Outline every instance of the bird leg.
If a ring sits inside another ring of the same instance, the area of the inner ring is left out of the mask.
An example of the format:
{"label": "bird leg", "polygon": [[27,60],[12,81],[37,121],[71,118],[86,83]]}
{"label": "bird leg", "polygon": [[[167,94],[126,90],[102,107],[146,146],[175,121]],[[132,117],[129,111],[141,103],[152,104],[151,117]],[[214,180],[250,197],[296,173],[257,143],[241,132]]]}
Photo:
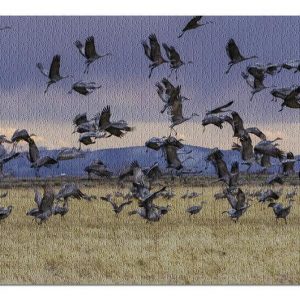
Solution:
{"label": "bird leg", "polygon": [[91,63],[89,62],[88,62],[84,71],[84,74],[88,74],[89,72],[89,67]]}
{"label": "bird leg", "polygon": [[229,66],[226,72],[224,73],[227,74],[228,74],[230,70],[233,66],[235,64],[232,63],[227,64],[229,65]]}
{"label": "bird leg", "polygon": [[51,84],[52,86],[53,82],[48,82],[47,86],[44,92],[44,94],[46,94]]}
{"label": "bird leg", "polygon": [[[170,74],[169,73],[168,78],[170,78],[174,70],[172,67]],[[177,80],[177,79],[176,78],[176,80]]]}
{"label": "bird leg", "polygon": [[151,68],[149,73],[148,78],[151,78],[152,73],[156,66],[150,65],[150,69]]}

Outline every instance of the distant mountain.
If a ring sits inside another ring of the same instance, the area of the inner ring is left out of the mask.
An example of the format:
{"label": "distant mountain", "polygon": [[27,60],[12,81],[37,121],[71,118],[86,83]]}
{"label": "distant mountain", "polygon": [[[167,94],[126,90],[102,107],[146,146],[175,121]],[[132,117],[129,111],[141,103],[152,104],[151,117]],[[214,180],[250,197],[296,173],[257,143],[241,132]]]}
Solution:
{"label": "distant mountain", "polygon": [[[87,150],[84,157],[73,160],[65,161],[60,161],[58,166],[54,166],[50,168],[40,168],[40,174],[42,177],[53,176],[58,176],[62,174],[65,174],[69,176],[83,176],[87,174],[82,170],[95,159],[101,159],[115,175],[126,169],[133,160],[137,160],[142,167],[147,167],[156,162],[158,162],[161,168],[164,170],[166,169],[166,163],[161,151],[156,152],[143,146],[138,146],[136,147],[116,148],[91,151]],[[211,149],[200,147],[186,145],[183,150],[190,153],[181,155],[182,161],[188,157],[193,157],[189,159],[184,163],[185,169],[197,174],[202,170],[204,175],[211,175],[215,174],[214,168],[209,163],[207,170],[206,168],[205,158]],[[26,158],[23,156],[6,163],[4,167],[5,173],[10,173],[16,177],[34,177],[35,175],[34,169],[30,168],[30,164]],[[235,161],[242,162],[238,151],[224,150],[224,159],[229,166]],[[41,156],[48,155],[55,158],[60,150],[51,150],[41,149]],[[253,173],[259,170],[258,166],[250,168]],[[246,170],[247,166],[240,165],[242,170]]]}

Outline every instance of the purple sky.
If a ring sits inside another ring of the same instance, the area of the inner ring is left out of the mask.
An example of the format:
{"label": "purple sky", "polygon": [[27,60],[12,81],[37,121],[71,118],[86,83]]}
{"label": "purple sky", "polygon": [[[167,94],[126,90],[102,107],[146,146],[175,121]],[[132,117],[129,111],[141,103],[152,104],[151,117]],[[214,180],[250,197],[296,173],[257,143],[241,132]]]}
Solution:
{"label": "purple sky", "polygon": [[[112,139],[104,142],[103,146],[127,146],[141,144],[148,138],[156,134],[165,134],[169,133],[167,115],[161,115],[159,111],[162,105],[156,94],[154,84],[169,74],[167,65],[154,70],[152,78],[148,79],[148,61],[143,52],[141,40],[146,39],[150,33],[155,33],[160,41],[175,46],[185,62],[191,60],[195,63],[180,69],[177,84],[182,84],[182,93],[193,100],[185,103],[184,113],[189,116],[193,111],[203,115],[209,107],[235,100],[233,108],[239,112],[244,119],[246,126],[261,126],[272,137],[281,133],[285,139],[285,146],[300,152],[298,139],[294,141],[294,136],[299,133],[300,110],[287,109],[279,113],[281,101],[273,103],[267,90],[259,94],[250,102],[250,90],[240,75],[250,61],[234,67],[229,75],[224,74],[228,61],[225,50],[225,45],[229,38],[234,38],[244,56],[256,55],[260,58],[252,61],[261,63],[282,62],[293,59],[300,59],[300,17],[207,17],[213,24],[186,33],[180,40],[176,38],[190,17],[0,17],[0,26],[10,25],[13,29],[0,32],[1,45],[0,52],[0,98],[1,103],[0,116],[1,133],[9,133],[16,128],[26,127],[38,133],[41,143],[49,147],[65,146],[76,141],[76,136],[69,136],[72,129],[71,121],[76,114],[86,111],[92,116],[107,104],[111,105],[113,119],[124,119],[138,129],[121,140]],[[201,117],[178,128],[179,133],[190,143],[196,145],[229,147],[232,141],[232,130],[228,126],[221,132],[217,129],[208,127],[204,134],[200,125]],[[92,64],[88,75],[83,75],[84,59],[73,44],[76,39],[83,41],[90,35],[94,35],[98,53],[112,52],[112,56]],[[61,54],[61,75],[73,74],[74,79],[68,79],[51,86],[47,95],[43,94],[46,84],[46,78],[41,75],[36,67],[36,62],[42,62],[47,69],[54,54]],[[88,97],[67,94],[72,82],[80,79],[98,82],[104,87]],[[300,75],[283,70],[279,75],[266,79],[266,84],[281,87],[299,84]],[[45,136],[52,136],[52,141],[46,140]],[[218,143],[211,142],[212,138],[218,139]]]}

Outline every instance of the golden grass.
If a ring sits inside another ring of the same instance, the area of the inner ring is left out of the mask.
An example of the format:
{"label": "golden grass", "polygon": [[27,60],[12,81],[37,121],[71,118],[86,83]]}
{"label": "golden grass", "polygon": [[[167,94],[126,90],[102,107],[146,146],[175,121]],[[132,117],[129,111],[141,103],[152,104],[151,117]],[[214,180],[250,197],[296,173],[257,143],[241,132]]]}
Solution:
{"label": "golden grass", "polygon": [[[20,188],[10,189],[8,197],[0,200],[2,205],[14,204],[14,209],[10,217],[0,222],[0,284],[7,284],[300,284],[300,213],[298,196],[290,215],[286,226],[282,220],[276,224],[272,209],[253,200],[252,206],[237,224],[221,213],[229,207],[226,200],[214,200],[212,196],[216,192],[220,191],[220,187],[192,188],[198,192],[203,192],[203,196],[199,199],[183,200],[179,198],[187,189],[175,187],[176,198],[169,201],[173,210],[158,223],[149,224],[137,216],[128,216],[127,212],[137,205],[126,207],[125,211],[116,218],[108,203],[98,200],[89,203],[84,201],[70,200],[70,213],[63,219],[55,215],[46,224],[38,225],[25,215],[26,211],[34,206],[32,188]],[[199,203],[202,199],[208,202],[201,213],[191,218],[184,212],[187,207]],[[105,185],[94,188],[82,187],[85,192],[99,196],[114,191]],[[160,199],[157,203],[166,204],[166,200]],[[286,185],[285,191],[293,189]]]}

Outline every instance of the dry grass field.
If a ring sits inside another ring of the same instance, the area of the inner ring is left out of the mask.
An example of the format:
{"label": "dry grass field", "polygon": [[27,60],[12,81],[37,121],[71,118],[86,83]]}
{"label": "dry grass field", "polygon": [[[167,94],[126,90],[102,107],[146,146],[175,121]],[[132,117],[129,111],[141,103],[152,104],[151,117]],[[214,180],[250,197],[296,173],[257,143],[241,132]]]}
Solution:
{"label": "dry grass field", "polygon": [[[228,208],[227,200],[213,200],[213,194],[221,190],[221,185],[211,187],[195,187],[191,189],[204,194],[198,199],[184,200],[179,197],[186,191],[186,187],[175,187],[174,191],[178,196],[168,202],[173,208],[160,222],[149,224],[136,215],[128,217],[128,211],[137,206],[133,204],[117,217],[113,213],[109,204],[97,199],[91,202],[70,200],[70,212],[62,220],[60,216],[53,216],[46,224],[38,225],[25,215],[26,211],[34,206],[32,187],[19,187],[8,189],[1,188],[0,193],[8,190],[8,197],[0,200],[1,206],[12,204],[14,209],[10,217],[0,222],[0,284],[7,284],[300,284],[300,214],[299,195],[296,198],[286,226],[282,220],[276,224],[272,209],[253,200],[252,206],[237,223],[232,222],[227,216],[220,213]],[[118,190],[110,188],[104,183],[88,187],[82,184],[82,191],[100,196]],[[186,207],[199,203],[202,199],[208,202],[201,213],[190,218],[185,212]],[[255,185],[242,187],[243,190],[256,190]],[[167,200],[159,199],[156,203],[167,204]],[[290,186],[284,186],[285,191],[295,189]]]}

